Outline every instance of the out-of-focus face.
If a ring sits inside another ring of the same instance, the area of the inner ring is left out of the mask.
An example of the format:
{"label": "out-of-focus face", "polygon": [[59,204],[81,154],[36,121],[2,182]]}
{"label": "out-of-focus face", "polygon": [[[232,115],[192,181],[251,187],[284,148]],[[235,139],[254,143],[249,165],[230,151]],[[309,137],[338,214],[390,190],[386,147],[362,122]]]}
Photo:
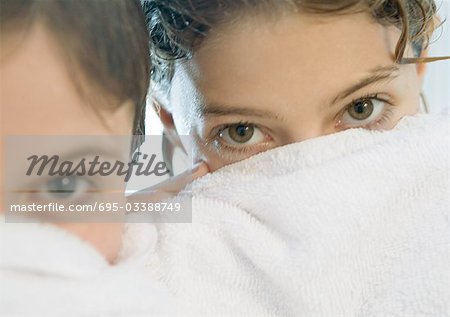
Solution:
{"label": "out-of-focus face", "polygon": [[[2,55],[0,61],[0,95],[2,142],[4,136],[30,136],[109,135],[131,135],[133,114],[133,106],[131,102],[127,102],[115,110],[110,107],[98,107],[96,113],[93,105],[88,103],[85,98],[81,97],[71,77],[58,45],[59,45],[43,27],[37,25],[29,31],[26,38],[22,40],[17,36],[12,34],[2,39]],[[122,224],[105,224],[87,223],[85,224],[64,224],[64,228],[77,234],[82,238],[94,244],[108,259],[112,260],[120,247]],[[74,192],[63,198],[70,201],[70,196],[79,195],[86,189],[86,182],[76,178],[71,180]],[[84,150],[75,148],[70,143],[65,149],[57,148],[54,153],[65,155],[61,152],[75,152]],[[19,163],[5,167],[18,175],[23,175],[24,171]],[[128,152],[114,154],[127,160]],[[3,206],[3,187],[0,193],[0,206]],[[5,144],[1,143],[1,152],[5,151]],[[46,196],[49,200],[42,203],[52,202],[51,197]],[[4,162],[0,160],[0,167],[4,167]],[[5,153],[1,153],[0,159],[4,158]],[[0,186],[5,186],[3,180]],[[44,188],[48,184],[41,184]]]}
{"label": "out-of-focus face", "polygon": [[[371,19],[367,13],[331,17],[297,14],[270,20],[263,17],[253,17],[246,20],[212,30],[192,59],[177,65],[170,96],[170,104],[167,108],[172,114],[178,134],[192,134],[196,138],[197,159],[204,159],[212,170],[272,148],[356,127],[371,129],[392,129],[402,116],[415,114],[418,110],[423,69],[414,65],[399,65],[394,63],[394,52],[400,32],[397,28],[382,26]],[[412,57],[413,53],[410,48],[405,55]]]}

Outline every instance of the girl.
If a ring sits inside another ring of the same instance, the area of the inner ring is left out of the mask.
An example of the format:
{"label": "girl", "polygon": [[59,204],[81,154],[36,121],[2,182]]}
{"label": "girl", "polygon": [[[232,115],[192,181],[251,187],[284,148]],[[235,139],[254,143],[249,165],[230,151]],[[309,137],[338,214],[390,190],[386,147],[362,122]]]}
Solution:
{"label": "girl", "polygon": [[[448,268],[439,264],[449,262],[448,214],[448,156],[445,152],[448,120],[432,126],[440,133],[433,136],[434,129],[408,130],[397,140],[397,130],[380,133],[355,128],[378,130],[392,129],[404,117],[416,114],[420,107],[420,93],[425,70],[424,62],[435,60],[426,56],[428,40],[437,25],[435,2],[428,0],[174,0],[148,0],[145,6],[153,48],[153,102],[165,127],[167,138],[175,145],[179,143],[177,134],[193,135],[196,159],[204,159],[214,173],[193,184],[193,226],[166,224],[159,225],[158,255],[150,262],[160,277],[196,316],[401,316],[448,316]],[[311,141],[302,141],[343,131],[348,131]],[[419,142],[421,134],[429,136],[423,144]],[[393,142],[374,142],[384,137]]]}
{"label": "girl", "polygon": [[[0,19],[1,23],[0,88],[1,121],[0,176],[2,180],[0,191],[0,257],[1,291],[0,315],[15,316],[69,316],[94,315],[115,316],[161,315],[168,309],[164,291],[148,281],[146,272],[138,267],[124,265],[125,259],[119,256],[123,238],[124,223],[68,222],[55,225],[39,223],[6,223],[2,213],[8,209],[5,193],[9,184],[3,181],[3,167],[10,181],[29,181],[22,166],[23,158],[18,156],[6,167],[4,158],[12,151],[38,151],[51,149],[60,155],[89,155],[93,147],[86,149],[73,142],[73,136],[86,136],[90,139],[107,140],[106,136],[136,135],[136,141],[123,149],[98,142],[94,146],[95,150],[116,151],[119,158],[127,162],[130,149],[134,150],[139,143],[144,130],[142,125],[150,72],[148,36],[140,2],[136,0],[98,0],[24,1],[8,0],[1,2]],[[91,190],[91,179],[73,176],[69,177],[38,178],[34,188],[41,189],[33,197],[42,204],[72,201],[82,203],[87,201],[87,191]],[[202,168],[195,173],[187,172],[182,178],[178,178],[171,186],[179,186],[206,172]],[[26,141],[23,146],[6,147],[7,136]],[[102,179],[111,187],[111,177]],[[152,240],[144,239],[146,247]],[[93,194],[98,202],[101,196]]]}
{"label": "girl", "polygon": [[145,2],[152,43],[154,93],[153,101],[170,140],[177,142],[176,134],[191,134],[195,140],[196,158],[205,160],[212,170],[272,148],[356,127],[371,129],[391,129],[403,116],[417,114],[420,104],[421,88],[425,71],[425,63],[439,58],[427,58],[428,39],[438,25],[435,2],[431,0],[383,0],[375,1],[353,0],[332,1],[284,0],[244,1],[236,0],[214,1],[174,1],[154,0]]}
{"label": "girl", "polygon": [[[68,1],[8,1],[2,3],[1,20],[0,90],[2,143],[4,136],[15,136],[108,135],[134,135],[132,153],[140,143],[144,130],[145,104],[150,71],[148,39],[141,4],[137,1]],[[114,261],[120,248],[122,225],[118,224],[69,224],[65,228],[93,244],[110,263]],[[170,182],[171,190],[179,189],[196,177],[206,173],[206,168],[200,168],[195,175],[188,172]],[[83,186],[79,178],[71,181],[75,194]],[[0,191],[0,212],[5,211],[2,181]],[[0,164],[1,177],[4,163],[2,154]],[[0,150],[3,155],[5,148],[3,142]],[[24,170],[18,170],[16,175],[23,175]],[[59,118],[45,125],[50,118]],[[111,239],[104,239],[104,234],[108,234]],[[129,153],[123,153],[126,160]],[[39,148],[45,144],[36,144]]]}

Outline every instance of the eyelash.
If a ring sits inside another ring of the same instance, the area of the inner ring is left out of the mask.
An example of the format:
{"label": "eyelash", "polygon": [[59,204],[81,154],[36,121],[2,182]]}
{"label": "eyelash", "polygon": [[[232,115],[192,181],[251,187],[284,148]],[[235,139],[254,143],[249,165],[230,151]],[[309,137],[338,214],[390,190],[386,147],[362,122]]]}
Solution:
{"label": "eyelash", "polygon": [[[213,143],[217,151],[221,152],[225,152],[232,153],[232,155],[245,155],[253,152],[255,147],[258,147],[258,145],[237,147],[235,146],[231,146],[222,141],[220,135],[224,130],[234,125],[244,125],[253,126],[254,128],[263,129],[255,124],[248,121],[240,121],[222,125],[212,133],[213,135],[211,139],[206,142],[207,146]],[[389,120],[393,114],[391,107],[396,105],[392,101],[387,98],[381,98],[379,92],[374,94],[368,94],[358,98],[354,99],[339,112],[334,118],[335,121],[339,116],[341,116],[352,107],[356,103],[368,99],[375,99],[379,101],[383,102],[387,105],[383,112],[381,118],[374,122],[362,127],[365,128],[368,126],[383,124]]]}
{"label": "eyelash", "polygon": [[386,104],[381,117],[376,121],[366,125],[361,126],[361,128],[367,128],[371,126],[380,125],[388,121],[394,113],[391,108],[395,106],[395,105],[391,97],[386,98],[382,98],[380,97],[380,93],[376,93],[374,94],[368,94],[353,100],[345,107],[344,106],[344,111],[346,111],[352,106],[356,103],[367,99],[374,99],[382,102]]}
{"label": "eyelash", "polygon": [[222,151],[244,156],[245,155],[253,152],[254,148],[261,145],[246,146],[238,147],[229,145],[222,141],[220,135],[224,130],[234,125],[238,125],[253,126],[254,128],[263,129],[255,124],[248,121],[238,121],[220,126],[217,130],[213,132],[213,137],[207,142],[207,146],[213,143],[217,151]]}
{"label": "eyelash", "polygon": [[[30,184],[29,187],[33,189],[41,190],[41,186],[48,184],[51,180],[55,180],[56,178],[47,177],[41,180],[35,181]],[[87,182],[90,187],[96,189],[100,188],[96,181],[90,177],[77,177],[77,178],[86,182]],[[42,194],[39,192],[37,193],[27,194],[27,199],[30,199],[30,201],[36,201],[41,198],[37,198],[37,194],[38,195]],[[54,201],[57,198],[53,198]],[[43,192],[45,193],[43,194],[47,193],[49,192]]]}
{"label": "eyelash", "polygon": [[391,108],[392,105],[389,105],[385,111],[384,110],[383,114],[380,119],[375,122],[374,124],[381,124],[385,123],[392,117],[393,113],[392,109]]}
{"label": "eyelash", "polygon": [[382,102],[386,104],[387,105],[382,114],[381,118],[376,121],[364,126],[360,126],[363,128],[367,128],[369,126],[377,125],[382,124],[389,120],[393,114],[391,107],[395,105],[393,101],[388,99],[391,99],[389,98],[383,98],[379,97],[380,93],[377,93],[373,94],[368,94],[358,98],[354,99],[337,114],[334,118],[336,120],[337,117],[341,116],[347,111],[355,104],[364,100],[370,99],[374,99]]}

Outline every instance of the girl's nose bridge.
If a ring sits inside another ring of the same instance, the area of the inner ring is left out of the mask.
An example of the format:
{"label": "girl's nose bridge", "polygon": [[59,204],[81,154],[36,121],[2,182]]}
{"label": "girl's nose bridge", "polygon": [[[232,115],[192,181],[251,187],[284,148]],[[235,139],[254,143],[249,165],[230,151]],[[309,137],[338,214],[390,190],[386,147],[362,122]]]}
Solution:
{"label": "girl's nose bridge", "polygon": [[298,125],[298,126],[294,128],[291,138],[290,143],[295,143],[304,141],[310,139],[326,135],[336,132],[334,127],[327,127],[319,122],[314,122],[316,123],[311,122],[311,124],[306,125],[302,126]]}

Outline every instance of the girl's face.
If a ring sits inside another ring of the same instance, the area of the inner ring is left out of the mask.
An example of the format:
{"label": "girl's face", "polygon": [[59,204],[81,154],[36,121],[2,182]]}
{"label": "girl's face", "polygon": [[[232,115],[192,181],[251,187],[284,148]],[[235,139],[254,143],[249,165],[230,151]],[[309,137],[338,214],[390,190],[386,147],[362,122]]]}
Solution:
{"label": "girl's face", "polygon": [[[58,154],[65,158],[77,153],[89,157],[90,148],[85,148],[68,138],[63,149],[61,145],[47,144],[45,136],[93,136],[130,135],[134,111],[132,102],[126,102],[114,111],[104,105],[99,106],[98,113],[93,110],[93,105],[86,102],[86,99],[81,97],[66,66],[66,60],[62,58],[59,45],[42,25],[36,25],[30,32],[25,40],[12,34],[2,40],[4,50],[0,56],[0,124],[2,136],[44,136],[37,148],[49,146],[49,155]],[[76,234],[96,247],[109,260],[114,259],[121,245],[122,223],[68,223],[59,225]],[[51,195],[43,194],[41,199],[36,198],[27,202],[25,193],[24,201],[30,204],[37,201],[43,204],[56,203],[66,203],[72,201],[87,201],[83,198],[86,190],[90,189],[92,177],[86,180],[81,177],[73,180],[73,191],[63,199],[59,200]],[[33,186],[46,189],[53,182],[43,177],[37,182],[29,180],[25,175],[27,161],[18,159],[14,166],[4,166],[14,175],[18,175],[17,180],[25,183],[22,188]],[[125,161],[128,157],[129,144],[124,151],[116,149],[112,157]],[[0,145],[0,179],[3,179],[3,159],[6,155],[3,141]],[[3,204],[3,181],[0,185],[0,214],[9,208]],[[103,177],[98,186],[111,181],[111,178]],[[105,145],[98,145],[95,151],[102,152]],[[80,83],[86,87],[88,83],[84,81]],[[111,148],[103,151],[111,153]],[[81,158],[72,158],[75,162]]]}
{"label": "girl's face", "polygon": [[[196,159],[202,159],[214,170],[266,150],[292,143],[357,127],[372,129],[392,129],[402,116],[418,113],[423,66],[395,64],[394,52],[400,32],[397,28],[383,26],[373,21],[368,14],[360,13],[334,17],[299,15],[285,16],[275,21],[262,17],[253,17],[235,24],[213,29],[190,61],[177,64],[170,97],[170,109],[177,133],[193,135],[195,140]],[[404,55],[412,57],[413,53],[410,47]]]}

